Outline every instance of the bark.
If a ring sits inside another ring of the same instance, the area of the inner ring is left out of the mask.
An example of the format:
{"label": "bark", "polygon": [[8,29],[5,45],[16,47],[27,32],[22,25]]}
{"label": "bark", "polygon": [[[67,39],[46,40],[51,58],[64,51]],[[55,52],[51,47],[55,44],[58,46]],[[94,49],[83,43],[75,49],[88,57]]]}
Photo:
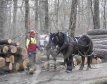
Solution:
{"label": "bark", "polygon": [[12,43],[12,40],[10,39],[4,39],[0,40],[0,45],[7,44],[5,45],[10,44]]}
{"label": "bark", "polygon": [[107,49],[107,45],[103,45],[101,44],[99,45],[93,45],[94,48],[105,49]]}
{"label": "bark", "polygon": [[94,0],[94,29],[100,29],[100,23],[99,10],[99,0]]}
{"label": "bark", "polygon": [[44,30],[47,35],[48,32],[48,22],[49,24],[48,15],[48,0],[45,0],[45,23],[44,27],[45,25]]}
{"label": "bark", "polygon": [[72,0],[71,10],[70,19],[70,26],[69,24],[70,36],[73,37],[74,36],[76,25],[76,21],[77,9],[77,4],[78,0]]}
{"label": "bark", "polygon": [[5,19],[5,15],[4,11],[5,1],[4,0],[0,0],[0,39],[3,39],[4,37],[4,27]]}
{"label": "bark", "polygon": [[94,51],[100,58],[107,58],[107,49],[103,49],[95,48]]}
{"label": "bark", "polygon": [[13,17],[13,31],[15,35],[16,33],[16,26],[17,14],[17,0],[13,0],[14,4]]}
{"label": "bark", "polygon": [[97,39],[106,38],[107,36],[107,34],[103,34],[105,35],[90,35],[92,36],[87,35],[92,39]]}
{"label": "bark", "polygon": [[[28,26],[29,20],[29,0],[25,0],[25,29],[27,34],[29,31],[29,24]],[[27,39],[27,37],[24,38]]]}
{"label": "bark", "polygon": [[36,8],[35,13],[35,27],[37,31],[39,30],[38,27],[38,0],[35,0],[35,10]]}
{"label": "bark", "polygon": [[87,34],[90,35],[102,35],[107,34],[107,29],[95,29],[93,30],[87,31]]}

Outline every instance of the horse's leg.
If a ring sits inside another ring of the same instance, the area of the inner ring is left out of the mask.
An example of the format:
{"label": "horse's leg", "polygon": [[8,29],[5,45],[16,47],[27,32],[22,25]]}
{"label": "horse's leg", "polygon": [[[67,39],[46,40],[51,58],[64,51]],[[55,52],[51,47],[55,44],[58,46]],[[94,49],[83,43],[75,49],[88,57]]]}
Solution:
{"label": "horse's leg", "polygon": [[[75,68],[74,59],[72,60],[73,64],[72,62],[73,70]],[[74,58],[74,55],[73,56]]]}
{"label": "horse's leg", "polygon": [[48,60],[47,70],[49,70],[49,55],[47,55],[47,62]]}
{"label": "horse's leg", "polygon": [[92,57],[90,56],[88,56],[88,64],[87,62],[88,66],[87,64],[87,71],[90,67],[91,69],[91,63]]}
{"label": "horse's leg", "polygon": [[72,64],[73,66],[73,57],[71,56],[69,56],[67,67],[67,72],[71,72],[73,67]]}
{"label": "horse's leg", "polygon": [[84,66],[85,57],[83,56],[81,56],[82,62],[79,70],[83,70]]}
{"label": "horse's leg", "polygon": [[54,70],[56,70],[56,55],[54,58],[54,63],[55,61],[54,66]]}

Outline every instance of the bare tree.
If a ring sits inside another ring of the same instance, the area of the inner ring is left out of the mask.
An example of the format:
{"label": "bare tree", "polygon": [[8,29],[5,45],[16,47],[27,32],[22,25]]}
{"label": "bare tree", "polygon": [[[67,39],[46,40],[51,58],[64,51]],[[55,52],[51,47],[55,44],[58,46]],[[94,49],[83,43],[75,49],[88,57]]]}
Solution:
{"label": "bare tree", "polygon": [[35,10],[36,8],[35,13],[35,27],[38,32],[38,0],[35,0]]}
{"label": "bare tree", "polygon": [[16,32],[16,24],[17,12],[17,0],[13,0],[14,4],[13,17],[13,29],[15,35]]}
{"label": "bare tree", "polygon": [[48,0],[45,0],[45,23],[44,32],[47,33],[48,33],[48,21],[49,23],[48,16]]}
{"label": "bare tree", "polygon": [[103,6],[104,10],[104,15],[103,18],[104,16],[103,28],[106,29],[106,0],[104,0],[104,8]]}
{"label": "bare tree", "polygon": [[76,21],[77,9],[77,4],[78,0],[72,0],[71,10],[70,19],[69,29],[70,31],[70,36],[72,36],[73,38],[75,31],[76,25]]}
{"label": "bare tree", "polygon": [[[28,22],[29,24],[29,0],[25,0],[25,25],[26,33],[30,30],[28,29],[29,27]],[[26,39],[26,38],[25,37],[25,39]]]}
{"label": "bare tree", "polygon": [[94,17],[93,20],[94,18],[93,24],[94,22],[94,29],[100,29],[100,23],[99,10],[99,0],[94,0]]}
{"label": "bare tree", "polygon": [[4,9],[5,5],[5,1],[4,0],[0,0],[0,39],[3,39],[4,37],[4,29],[3,31],[4,27],[5,19]]}

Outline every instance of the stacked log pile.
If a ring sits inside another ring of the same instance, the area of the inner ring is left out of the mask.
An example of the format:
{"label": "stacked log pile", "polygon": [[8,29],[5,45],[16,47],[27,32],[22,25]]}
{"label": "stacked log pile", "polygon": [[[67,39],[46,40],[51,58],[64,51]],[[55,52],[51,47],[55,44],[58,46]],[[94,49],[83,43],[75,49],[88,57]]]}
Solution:
{"label": "stacked log pile", "polygon": [[6,39],[4,40],[0,40],[0,71],[5,71],[3,72],[8,71],[8,72],[12,71],[16,71],[23,70],[25,65],[27,64],[26,57],[27,59],[27,52],[26,48],[24,48],[20,47],[20,43],[18,42],[12,42],[12,40],[10,39]]}
{"label": "stacked log pile", "polygon": [[96,30],[91,30],[87,32],[87,33],[92,40],[93,42],[94,50],[93,50],[99,57],[104,59],[107,58],[107,30],[105,29],[94,29]]}

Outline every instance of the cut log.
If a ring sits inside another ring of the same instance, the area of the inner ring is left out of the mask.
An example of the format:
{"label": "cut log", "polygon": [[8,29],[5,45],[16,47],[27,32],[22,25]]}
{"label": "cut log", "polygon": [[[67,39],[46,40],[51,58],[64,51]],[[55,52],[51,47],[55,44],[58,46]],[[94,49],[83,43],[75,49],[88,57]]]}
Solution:
{"label": "cut log", "polygon": [[101,40],[99,41],[93,41],[93,44],[101,44],[106,45],[107,44],[107,40]]}
{"label": "cut log", "polygon": [[14,54],[13,56],[12,54],[9,58],[10,63],[13,63],[14,65],[15,61]]}
{"label": "cut log", "polygon": [[21,44],[18,42],[13,42],[9,45],[18,46]]}
{"label": "cut log", "polygon": [[22,69],[24,69],[28,62],[26,61],[28,60],[24,60],[21,66]]}
{"label": "cut log", "polygon": [[14,54],[17,55],[26,56],[27,55],[27,51],[26,48],[17,47],[17,52]]}
{"label": "cut log", "polygon": [[93,30],[87,31],[87,34],[90,35],[102,35],[107,34],[107,29],[95,29]]}
{"label": "cut log", "polygon": [[95,59],[94,57],[92,60],[92,64],[98,64],[102,63],[102,60],[99,58]]}
{"label": "cut log", "polygon": [[97,39],[100,38],[98,39],[102,38],[106,38],[107,36],[107,34],[103,34],[105,35],[87,35],[92,39]]}
{"label": "cut log", "polygon": [[5,59],[2,57],[0,57],[0,68],[4,66],[5,66]]}
{"label": "cut log", "polygon": [[26,56],[27,54],[27,49],[25,48],[23,48],[21,54],[21,55]]}
{"label": "cut log", "polygon": [[1,67],[0,70],[5,71],[12,71],[13,67],[12,63],[9,63],[7,62],[4,67]]}
{"label": "cut log", "polygon": [[19,63],[15,63],[15,69],[17,72],[20,68],[20,64]]}
{"label": "cut log", "polygon": [[98,41],[107,40],[107,36],[106,38],[102,38],[92,39],[92,41]]}
{"label": "cut log", "polygon": [[6,62],[10,62],[9,58],[7,57],[5,58]]}
{"label": "cut log", "polygon": [[11,46],[8,46],[9,48],[8,52],[12,54],[16,53],[17,51],[17,47],[13,46],[9,45]]}
{"label": "cut log", "polygon": [[107,45],[98,44],[100,45],[97,44],[92,46],[95,48],[103,49],[107,49]]}
{"label": "cut log", "polygon": [[10,58],[11,54],[7,54],[4,56],[3,55],[0,57],[4,57],[5,59],[6,62],[10,62],[9,56]]}
{"label": "cut log", "polygon": [[0,45],[0,53],[4,54],[2,53],[6,54],[7,53],[9,48],[7,47],[9,46],[4,45]]}
{"label": "cut log", "polygon": [[94,51],[100,58],[107,58],[107,49],[103,49],[95,48]]}
{"label": "cut log", "polygon": [[9,44],[13,43],[12,42],[12,40],[10,39],[2,39],[4,40],[0,40],[0,45]]}

